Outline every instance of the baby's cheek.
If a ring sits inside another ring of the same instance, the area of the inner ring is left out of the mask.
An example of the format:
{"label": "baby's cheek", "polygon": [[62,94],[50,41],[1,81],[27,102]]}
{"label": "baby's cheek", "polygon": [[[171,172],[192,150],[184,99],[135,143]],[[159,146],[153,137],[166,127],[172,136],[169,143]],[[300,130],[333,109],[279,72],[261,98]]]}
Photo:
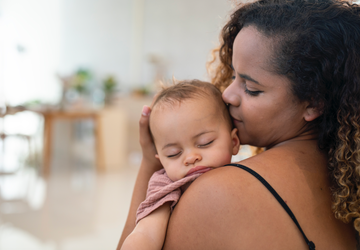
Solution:
{"label": "baby's cheek", "polygon": [[231,163],[231,161],[232,155],[229,153],[224,153],[218,156],[219,157],[218,160],[218,165],[216,167],[224,166],[225,165]]}

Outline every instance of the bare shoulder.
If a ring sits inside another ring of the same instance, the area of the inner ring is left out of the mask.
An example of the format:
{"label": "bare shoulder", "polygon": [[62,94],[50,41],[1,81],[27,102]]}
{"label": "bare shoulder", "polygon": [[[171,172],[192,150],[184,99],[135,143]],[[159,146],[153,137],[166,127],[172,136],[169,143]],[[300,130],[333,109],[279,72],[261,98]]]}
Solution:
{"label": "bare shoulder", "polygon": [[[304,238],[294,222],[275,198],[257,178],[243,170],[232,166],[228,166],[213,170],[199,177],[188,189],[183,195],[170,218],[164,249],[295,249],[308,249]],[[326,174],[319,171],[313,171],[311,167],[323,164],[320,159],[289,154],[285,157],[278,158],[279,155],[285,155],[284,152],[274,150],[246,160],[242,164],[254,170],[270,183],[294,213],[306,236],[315,243],[318,249],[354,249],[354,232],[351,225],[347,225],[335,219],[331,209],[331,194],[325,178]]]}
{"label": "bare shoulder", "polygon": [[[287,238],[299,246],[303,245],[302,239],[296,237],[298,232],[295,230],[280,230],[276,229],[277,226],[273,219],[281,208],[266,191],[261,183],[248,173],[235,167],[224,167],[206,173],[195,181],[184,194],[180,200],[170,219],[164,249],[274,249],[285,249],[290,246],[285,241],[279,244],[267,241],[275,230],[283,237]],[[293,227],[295,226],[289,222],[288,218],[280,216],[279,223]],[[280,247],[284,242],[284,248]]]}
{"label": "bare shoulder", "polygon": [[[242,174],[232,167],[224,167],[213,170],[199,177],[187,190],[181,198],[170,219],[164,249],[232,249],[226,246],[234,228],[244,224],[235,221],[241,221],[241,215],[245,213],[242,210],[246,208],[246,197],[244,189],[250,189],[246,184],[248,177],[242,176],[246,179],[240,181]],[[230,210],[232,214],[240,214],[235,219],[230,216]],[[239,195],[242,191],[243,195]]]}

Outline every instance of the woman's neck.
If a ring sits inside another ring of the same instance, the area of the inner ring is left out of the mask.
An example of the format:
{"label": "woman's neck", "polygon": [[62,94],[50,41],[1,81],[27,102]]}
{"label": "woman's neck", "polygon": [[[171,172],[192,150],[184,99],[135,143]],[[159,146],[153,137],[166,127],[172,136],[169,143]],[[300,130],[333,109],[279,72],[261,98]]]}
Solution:
{"label": "woman's neck", "polygon": [[265,150],[272,149],[270,148],[275,148],[280,146],[287,145],[299,142],[305,143],[314,144],[318,145],[318,132],[313,130],[311,130],[300,134],[292,138],[290,138],[284,141],[277,143],[273,145],[268,145],[270,146],[265,147]]}

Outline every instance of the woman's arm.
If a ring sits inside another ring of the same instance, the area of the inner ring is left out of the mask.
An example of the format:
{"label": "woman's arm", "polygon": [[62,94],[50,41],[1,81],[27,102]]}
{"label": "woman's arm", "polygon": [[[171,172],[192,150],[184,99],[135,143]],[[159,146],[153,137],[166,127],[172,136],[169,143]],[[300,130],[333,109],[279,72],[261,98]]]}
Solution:
{"label": "woman's arm", "polygon": [[153,173],[158,170],[162,168],[161,164],[159,160],[155,158],[156,151],[150,134],[149,127],[149,118],[151,110],[148,106],[144,106],[143,108],[141,117],[139,122],[140,132],[140,144],[142,148],[143,156],[142,162],[140,166],[139,172],[136,180],[128,215],[120,240],[116,249],[119,250],[127,236],[134,230],[136,217],[136,213],[137,209],[141,202],[145,200],[148,182]]}
{"label": "woman's arm", "polygon": [[151,213],[151,214],[139,221],[132,233],[128,236],[122,246],[121,250],[139,250],[143,249],[150,250],[161,250],[164,243],[168,222],[170,215],[170,203],[166,203]]}

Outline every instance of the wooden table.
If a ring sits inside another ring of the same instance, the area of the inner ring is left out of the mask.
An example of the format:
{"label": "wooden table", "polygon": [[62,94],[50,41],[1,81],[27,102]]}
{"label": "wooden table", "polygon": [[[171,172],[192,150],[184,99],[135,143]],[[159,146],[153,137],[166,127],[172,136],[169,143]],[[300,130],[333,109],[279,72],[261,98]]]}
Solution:
{"label": "wooden table", "polygon": [[97,170],[102,171],[105,169],[103,149],[101,131],[101,127],[100,110],[89,110],[86,109],[82,110],[73,110],[65,111],[59,110],[55,110],[35,111],[41,114],[44,118],[44,133],[43,156],[43,170],[45,175],[48,175],[50,172],[51,158],[52,154],[53,134],[54,125],[55,121],[60,119],[71,120],[76,120],[89,119],[93,120],[95,125],[94,128],[95,145],[96,157],[96,164]]}

